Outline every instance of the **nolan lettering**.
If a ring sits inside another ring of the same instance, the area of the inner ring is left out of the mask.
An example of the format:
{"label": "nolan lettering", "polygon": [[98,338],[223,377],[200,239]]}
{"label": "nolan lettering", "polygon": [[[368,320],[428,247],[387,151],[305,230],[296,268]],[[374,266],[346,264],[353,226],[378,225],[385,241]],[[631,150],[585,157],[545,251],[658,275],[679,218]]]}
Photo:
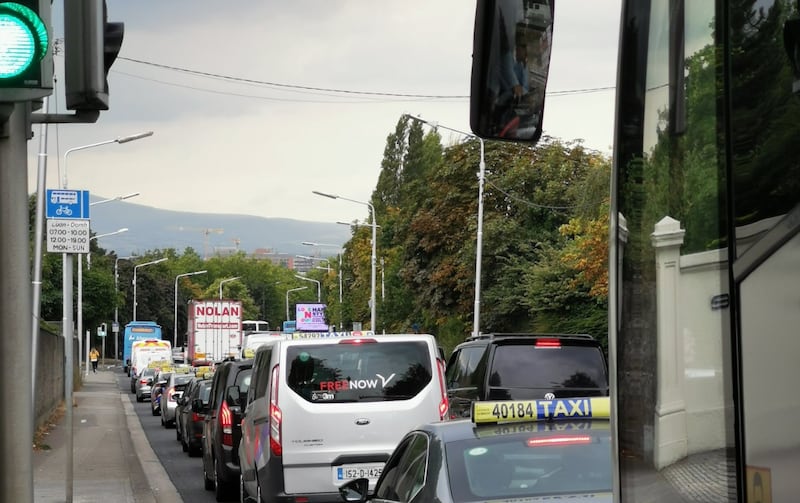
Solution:
{"label": "nolan lettering", "polygon": [[221,306],[211,304],[207,305],[196,305],[196,316],[240,316],[241,311],[240,306],[232,305],[227,305]]}

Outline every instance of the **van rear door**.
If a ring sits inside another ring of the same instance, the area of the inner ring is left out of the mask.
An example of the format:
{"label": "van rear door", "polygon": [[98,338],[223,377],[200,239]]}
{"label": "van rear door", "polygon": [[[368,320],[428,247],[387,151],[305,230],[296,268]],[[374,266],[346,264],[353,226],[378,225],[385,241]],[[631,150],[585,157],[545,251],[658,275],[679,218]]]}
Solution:
{"label": "van rear door", "polygon": [[282,438],[285,489],[287,493],[331,492],[351,478],[366,477],[375,483],[384,463],[404,434],[415,426],[440,419],[439,408],[443,397],[441,380],[437,375],[436,345],[433,337],[410,335],[316,341],[291,341],[283,350],[279,406],[282,410]]}

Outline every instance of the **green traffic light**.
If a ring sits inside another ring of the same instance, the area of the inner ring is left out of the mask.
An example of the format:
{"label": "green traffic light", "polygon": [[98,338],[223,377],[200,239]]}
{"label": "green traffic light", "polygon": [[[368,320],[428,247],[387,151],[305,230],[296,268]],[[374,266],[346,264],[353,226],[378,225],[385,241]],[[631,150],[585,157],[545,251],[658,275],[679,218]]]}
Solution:
{"label": "green traffic light", "polygon": [[26,6],[13,2],[1,2],[0,7],[0,79],[8,79],[18,77],[30,68],[32,64],[38,63],[44,57],[48,47],[48,37],[45,25],[36,13]]}

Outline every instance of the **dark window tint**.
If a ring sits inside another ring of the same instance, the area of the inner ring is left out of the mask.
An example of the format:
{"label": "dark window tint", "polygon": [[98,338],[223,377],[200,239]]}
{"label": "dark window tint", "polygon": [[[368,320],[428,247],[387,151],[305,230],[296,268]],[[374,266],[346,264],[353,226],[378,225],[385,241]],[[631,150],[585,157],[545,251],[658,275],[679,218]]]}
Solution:
{"label": "dark window tint", "polygon": [[476,371],[480,360],[485,350],[485,346],[476,346],[474,347],[464,347],[452,358],[447,370],[447,386],[450,388],[458,388],[476,386],[478,385]]}
{"label": "dark window tint", "polygon": [[240,394],[244,395],[248,392],[250,385],[251,380],[252,368],[246,368],[240,370],[236,377],[234,384],[239,387]]}
{"label": "dark window tint", "polygon": [[267,348],[259,350],[254,365],[253,373],[255,374],[255,381],[251,387],[248,394],[248,404],[256,399],[266,396],[270,374],[269,364],[271,360],[272,352],[272,348],[266,349]]}
{"label": "dark window tint", "polygon": [[308,401],[318,403],[332,403],[386,400],[400,400],[414,398],[431,380],[432,374],[430,350],[425,342],[398,341],[360,344],[330,344],[291,346],[287,350],[287,379],[289,387],[296,393]]}
{"label": "dark window tint", "polygon": [[494,352],[489,379],[489,386],[512,388],[526,388],[537,387],[554,388],[558,387],[577,388],[605,388],[607,384],[604,359],[599,348],[583,346],[563,346],[559,348],[538,348],[533,345],[498,345]]}
{"label": "dark window tint", "polygon": [[403,443],[396,453],[393,459],[388,462],[384,469],[387,473],[377,490],[377,498],[404,502],[411,501],[424,486],[427,463],[428,445],[428,438],[423,434],[411,434]]}
{"label": "dark window tint", "polygon": [[198,392],[198,396],[204,404],[208,403],[210,397],[211,387],[211,382],[209,381],[201,384]]}
{"label": "dark window tint", "polygon": [[176,385],[184,385],[188,383],[193,377],[190,375],[180,375],[182,376],[177,376],[173,379],[173,383]]}

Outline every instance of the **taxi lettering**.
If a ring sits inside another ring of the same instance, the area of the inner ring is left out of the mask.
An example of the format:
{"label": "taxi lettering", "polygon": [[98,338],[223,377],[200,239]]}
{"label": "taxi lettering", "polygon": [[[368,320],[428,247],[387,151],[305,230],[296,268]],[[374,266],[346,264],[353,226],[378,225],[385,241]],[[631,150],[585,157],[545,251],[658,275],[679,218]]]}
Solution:
{"label": "taxi lettering", "polygon": [[328,391],[341,391],[353,389],[375,389],[379,387],[384,388],[396,375],[394,373],[387,377],[380,374],[376,374],[377,379],[340,380],[338,381],[322,381],[319,385],[319,390]]}
{"label": "taxi lettering", "polygon": [[550,400],[527,400],[479,402],[473,403],[472,416],[473,422],[480,423],[493,423],[515,421],[534,421],[550,419],[587,418],[608,418],[610,413],[610,403],[608,397],[562,399]]}

